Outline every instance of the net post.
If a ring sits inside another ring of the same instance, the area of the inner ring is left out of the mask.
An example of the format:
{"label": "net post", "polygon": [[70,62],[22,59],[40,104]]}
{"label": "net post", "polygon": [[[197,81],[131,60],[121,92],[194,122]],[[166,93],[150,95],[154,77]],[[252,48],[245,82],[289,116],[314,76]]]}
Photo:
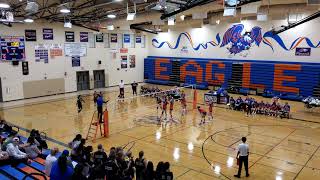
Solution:
{"label": "net post", "polygon": [[193,109],[196,109],[197,107],[197,92],[196,85],[194,85],[192,86],[193,90]]}
{"label": "net post", "polygon": [[103,115],[104,116],[103,120],[104,118],[104,124],[103,122],[104,126],[104,134],[103,132],[104,136],[104,137],[108,137],[109,135],[109,123],[108,112],[107,108],[106,108]]}

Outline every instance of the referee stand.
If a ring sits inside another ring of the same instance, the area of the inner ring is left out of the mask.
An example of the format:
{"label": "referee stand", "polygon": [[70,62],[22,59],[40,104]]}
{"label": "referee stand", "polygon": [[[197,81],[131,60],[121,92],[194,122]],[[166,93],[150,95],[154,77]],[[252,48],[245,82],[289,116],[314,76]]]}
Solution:
{"label": "referee stand", "polygon": [[109,135],[109,121],[108,112],[107,107],[103,113],[103,122],[101,122],[99,121],[100,117],[95,117],[97,111],[95,111],[92,117],[89,128],[87,133],[86,140],[92,140],[94,143],[97,138],[98,131],[100,128],[100,137],[108,137]]}

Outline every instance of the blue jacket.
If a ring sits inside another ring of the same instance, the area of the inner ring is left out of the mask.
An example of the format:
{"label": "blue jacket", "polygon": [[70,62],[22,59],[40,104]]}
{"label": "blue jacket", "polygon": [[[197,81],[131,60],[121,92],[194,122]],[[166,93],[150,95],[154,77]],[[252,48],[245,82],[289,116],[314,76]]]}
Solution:
{"label": "blue jacket", "polygon": [[74,172],[72,167],[69,165],[68,165],[66,170],[63,174],[63,171],[62,173],[58,165],[58,161],[55,161],[53,165],[51,170],[50,177],[51,180],[69,180],[69,179],[71,180],[73,173]]}
{"label": "blue jacket", "polygon": [[101,107],[101,105],[102,107],[104,102],[103,97],[99,96],[101,97],[98,97],[96,104],[97,102],[97,106]]}

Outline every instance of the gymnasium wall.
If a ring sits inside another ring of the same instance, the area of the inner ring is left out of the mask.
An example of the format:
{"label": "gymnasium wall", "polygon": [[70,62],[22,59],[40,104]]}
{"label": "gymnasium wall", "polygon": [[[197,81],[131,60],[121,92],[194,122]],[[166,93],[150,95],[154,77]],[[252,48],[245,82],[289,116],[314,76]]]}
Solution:
{"label": "gymnasium wall", "polygon": [[[80,42],[80,32],[93,32],[91,30],[75,26],[72,29],[64,28],[62,23],[33,23],[31,24],[15,24],[10,28],[0,24],[0,35],[19,36],[25,36],[25,29],[32,29],[37,31],[37,42],[25,41],[26,47],[26,59],[29,63],[29,75],[22,75],[22,67],[20,62],[19,66],[13,66],[10,62],[0,61],[0,74],[2,86],[3,101],[7,101],[26,98],[34,96],[35,92],[24,92],[24,85],[31,83],[38,82],[43,85],[44,83],[50,84],[50,80],[61,79],[59,80],[64,80],[64,87],[61,87],[56,91],[71,92],[77,91],[76,71],[89,71],[90,75],[90,89],[93,89],[93,70],[105,70],[106,86],[116,86],[122,78],[126,84],[135,81],[139,82],[143,81],[143,58],[147,56],[146,48],[142,48],[140,44],[136,44],[136,48],[128,48],[128,52],[127,55],[136,55],[136,68],[129,68],[129,58],[128,61],[128,68],[124,69],[121,69],[121,61],[120,56],[125,54],[119,53],[119,47],[115,44],[111,43],[110,48],[105,48],[103,43],[95,42],[95,48],[89,48],[87,45],[87,55],[84,57],[80,57],[81,67],[72,67],[71,57],[66,57],[63,50],[63,55],[52,59],[49,54],[49,63],[39,62],[35,62],[35,46],[39,44],[61,44],[64,50],[65,36],[65,31],[73,31],[75,34],[75,42]],[[42,28],[52,28],[54,33],[54,40],[43,40],[42,33]],[[34,91],[39,91],[39,96],[45,94],[41,88],[34,87]],[[124,31],[118,33],[118,41],[121,41],[120,33],[128,33],[133,34],[132,32]],[[111,49],[115,49],[118,51],[115,58],[111,52]],[[101,65],[97,64],[100,59],[102,61]],[[94,32],[96,35],[98,32]]]}
{"label": "gymnasium wall", "polygon": [[[320,23],[315,20],[302,25],[275,36],[269,33],[270,28],[280,26],[287,23],[284,21],[270,21],[266,22],[248,21],[244,21],[234,24],[222,24],[214,26],[207,25],[200,28],[187,29],[154,35],[149,36],[149,55],[145,60],[145,78],[151,82],[166,84],[176,81],[183,83],[195,83],[202,86],[211,85],[223,86],[229,88],[232,86],[247,89],[258,89],[267,90],[277,93],[285,93],[296,97],[300,96],[319,95],[320,89],[320,61],[319,57],[320,53],[319,45],[320,35],[318,31],[320,27]],[[301,48],[297,55],[296,48]],[[245,34],[245,32],[251,32],[251,34]]]}

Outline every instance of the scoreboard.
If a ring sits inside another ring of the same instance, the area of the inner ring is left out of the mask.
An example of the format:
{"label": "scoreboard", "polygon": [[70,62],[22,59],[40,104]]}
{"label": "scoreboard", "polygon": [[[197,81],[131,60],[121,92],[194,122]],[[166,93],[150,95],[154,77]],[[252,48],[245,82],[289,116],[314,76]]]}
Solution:
{"label": "scoreboard", "polygon": [[24,37],[22,36],[2,36],[1,39],[0,43],[1,49],[1,60],[14,61],[18,61],[25,60],[25,46]]}

